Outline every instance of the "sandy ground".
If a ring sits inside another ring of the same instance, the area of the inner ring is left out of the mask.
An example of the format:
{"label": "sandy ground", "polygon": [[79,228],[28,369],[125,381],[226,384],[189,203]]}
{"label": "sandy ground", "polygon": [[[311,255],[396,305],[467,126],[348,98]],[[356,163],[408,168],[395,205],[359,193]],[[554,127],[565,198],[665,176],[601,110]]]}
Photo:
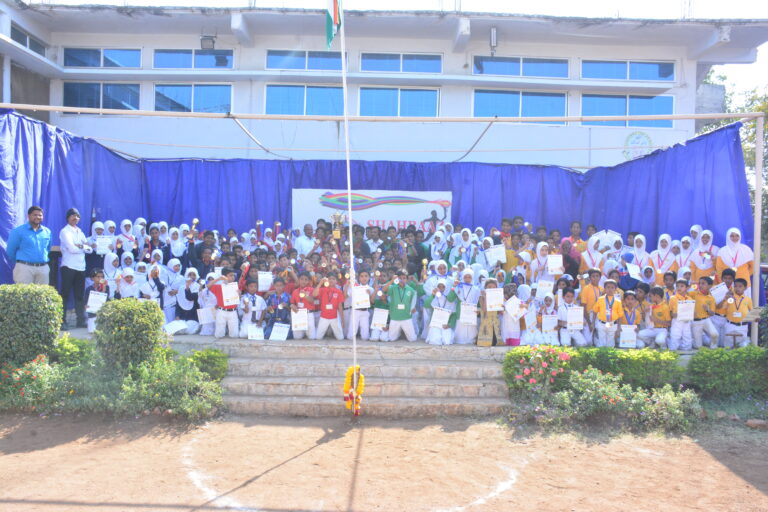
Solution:
{"label": "sandy ground", "polygon": [[191,428],[154,417],[117,421],[88,417],[56,417],[47,419],[0,414],[0,511],[197,511],[220,510],[269,511],[441,511],[460,512],[521,510],[538,511],[768,511],[768,435],[729,425],[707,428],[694,437],[579,435],[546,435],[511,430],[494,422],[444,418],[437,421],[390,421],[365,419],[354,425],[347,419],[292,419],[229,417]]}

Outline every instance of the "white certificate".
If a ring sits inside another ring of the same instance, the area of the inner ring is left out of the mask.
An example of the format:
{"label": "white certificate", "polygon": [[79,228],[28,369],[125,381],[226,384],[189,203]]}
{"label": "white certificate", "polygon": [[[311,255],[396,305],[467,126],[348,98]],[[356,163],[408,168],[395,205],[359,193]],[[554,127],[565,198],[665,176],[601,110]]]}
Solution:
{"label": "white certificate", "polygon": [[555,314],[543,314],[542,317],[542,332],[546,333],[555,332],[558,324],[558,316]]}
{"label": "white certificate", "polygon": [[537,329],[537,320],[538,322],[537,315],[535,309],[531,309],[525,314],[524,318],[526,326],[526,330],[531,333],[535,332]]}
{"label": "white certificate", "polygon": [[250,324],[247,329],[248,339],[253,340],[264,341],[264,331],[263,327],[254,324]]}
{"label": "white certificate", "polygon": [[290,330],[290,325],[285,323],[274,323],[270,334],[269,341],[286,341]]}
{"label": "white certificate", "polygon": [[619,342],[619,348],[637,348],[637,334],[635,325],[620,325],[621,328]]}
{"label": "white certificate", "polygon": [[716,304],[720,304],[724,299],[728,291],[727,285],[725,283],[721,283],[715,286],[710,289],[710,293],[715,301]]}
{"label": "white certificate", "polygon": [[166,324],[164,327],[164,331],[170,335],[174,335],[178,333],[187,329],[188,327],[184,320],[176,320]]}
{"label": "white certificate", "polygon": [[239,291],[237,283],[230,283],[222,284],[222,294],[223,306],[226,307],[237,306],[239,303]]}
{"label": "white certificate", "polygon": [[563,273],[563,259],[562,255],[549,255],[547,259],[547,272],[552,275],[561,274]]}
{"label": "white certificate", "polygon": [[374,308],[371,323],[371,329],[376,329],[381,330],[386,328],[389,313],[388,309],[378,308]]}
{"label": "white certificate", "polygon": [[520,304],[520,300],[515,296],[509,298],[505,304],[505,311],[510,317],[515,318],[519,318]]}
{"label": "white certificate", "polygon": [[271,272],[267,272],[260,271],[258,274],[258,292],[266,292],[271,288],[273,280],[273,275]]}
{"label": "white certificate", "polygon": [[536,300],[537,300],[543,303],[544,299],[546,295],[553,292],[554,285],[554,281],[544,280],[540,280],[537,282],[536,295]]}
{"label": "white certificate", "polygon": [[352,286],[352,304],[355,309],[368,309],[371,305],[370,301],[369,288],[366,286]]}
{"label": "white certificate", "polygon": [[694,317],[695,305],[695,301],[688,300],[686,301],[679,301],[677,308],[677,320],[686,322],[693,321]]}
{"label": "white certificate", "polygon": [[466,303],[461,303],[459,322],[466,325],[477,325],[477,309],[475,305]]}
{"label": "white certificate", "polygon": [[308,312],[306,308],[301,308],[296,312],[292,312],[291,317],[291,328],[295,331],[308,331]]}
{"label": "white certificate", "polygon": [[583,329],[584,325],[584,311],[583,307],[574,306],[574,307],[567,308],[567,328],[570,330],[579,330]]}
{"label": "white certificate", "polygon": [[215,321],[215,310],[212,306],[207,308],[201,308],[197,310],[198,322],[202,325],[212,323]]}
{"label": "white certificate", "polygon": [[432,328],[443,329],[445,324],[446,326],[449,322],[450,316],[452,312],[450,310],[438,307],[434,307],[429,327]]}
{"label": "white certificate", "polygon": [[499,244],[491,247],[485,251],[487,261],[491,266],[495,266],[498,263],[504,264],[507,262],[506,255],[506,249],[503,244]]}
{"label": "white certificate", "polygon": [[106,301],[108,296],[106,293],[90,290],[87,306],[87,313],[96,313],[99,311]]}
{"label": "white certificate", "polygon": [[488,288],[484,290],[485,294],[486,302],[486,310],[490,312],[491,311],[504,311],[504,303],[503,288]]}
{"label": "white certificate", "polygon": [[113,240],[112,237],[106,236],[97,236],[95,241],[96,243],[96,254],[101,255],[105,255],[111,252],[109,247],[112,243]]}
{"label": "white certificate", "polygon": [[626,267],[629,275],[632,279],[642,280],[642,278],[639,266],[631,263],[627,263]]}

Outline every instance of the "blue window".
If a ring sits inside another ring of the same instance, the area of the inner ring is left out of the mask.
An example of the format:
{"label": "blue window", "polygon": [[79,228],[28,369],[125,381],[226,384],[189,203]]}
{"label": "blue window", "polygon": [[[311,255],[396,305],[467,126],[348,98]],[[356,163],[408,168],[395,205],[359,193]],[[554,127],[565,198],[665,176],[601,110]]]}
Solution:
{"label": "blue window", "polygon": [[63,85],[63,100],[64,106],[75,107],[100,108],[101,90],[101,83],[95,83],[65,82]]}
{"label": "blue window", "polygon": [[602,61],[586,60],[582,62],[582,78],[611,79],[627,80],[627,61]]}
{"label": "blue window", "polygon": [[195,50],[194,55],[194,68],[233,68],[233,50],[213,50]]}
{"label": "blue window", "polygon": [[266,89],[266,114],[302,115],[304,112],[304,86],[296,85],[268,85]]}
{"label": "blue window", "polygon": [[442,60],[440,55],[412,54],[404,54],[402,57],[402,71],[405,72],[441,73]]}
{"label": "blue window", "polygon": [[[582,97],[582,116],[621,116],[626,115],[627,109],[627,100],[626,96],[597,95],[584,94]],[[583,121],[582,125],[615,126],[626,126],[625,121]]]}
{"label": "blue window", "polygon": [[436,117],[438,110],[438,91],[434,89],[408,89],[386,88],[360,88],[360,116],[392,116],[413,117]]}
{"label": "blue window", "polygon": [[360,116],[398,116],[398,89],[392,88],[360,88]]}
{"label": "blue window", "polygon": [[25,47],[27,47],[28,41],[26,32],[25,32],[13,24],[11,27],[11,38],[16,42]]}
{"label": "blue window", "polygon": [[155,85],[155,111],[185,112],[192,112],[192,85]]}
{"label": "blue window", "polygon": [[231,85],[198,85],[194,85],[193,110],[197,112],[227,113],[231,111]]}
{"label": "blue window", "polygon": [[341,87],[329,87],[307,86],[306,91],[306,115],[343,115],[343,92]]}
{"label": "blue window", "polygon": [[431,89],[400,89],[400,117],[437,117],[437,90]]}
{"label": "blue window", "polygon": [[[525,92],[522,94],[521,117],[546,117],[565,116],[566,112],[566,95],[562,93]],[[564,124],[564,122],[552,121],[547,124]]]}
{"label": "blue window", "polygon": [[141,50],[137,49],[103,49],[103,67],[122,67],[137,68],[141,67]]}
{"label": "blue window", "polygon": [[479,56],[475,56],[473,72],[475,74],[520,76],[521,71],[520,58],[514,57],[501,57]]}
{"label": "blue window", "polygon": [[45,57],[45,50],[46,48],[44,44],[36,39],[30,36],[29,39],[29,49],[42,56]]}
{"label": "blue window", "polygon": [[474,117],[519,117],[520,113],[520,93],[515,91],[483,90],[475,90],[474,95]]}
{"label": "blue window", "polygon": [[665,81],[674,81],[674,63],[670,62],[629,62],[629,79],[634,80]]}
{"label": "blue window", "polygon": [[71,48],[64,48],[64,66],[83,67],[101,67],[101,49]]}
{"label": "blue window", "polygon": [[306,69],[306,52],[300,51],[268,50],[267,55],[267,62],[266,67],[269,69]]}
{"label": "blue window", "polygon": [[523,58],[522,63],[522,75],[530,77],[545,77],[568,78],[568,61],[564,59],[551,59],[529,58]]}
{"label": "blue window", "polygon": [[341,52],[317,51],[309,51],[307,57],[307,69],[312,70],[341,70],[342,66],[341,57]]}
{"label": "blue window", "polygon": [[[672,96],[629,96],[629,115],[669,115],[673,114],[673,100]],[[655,127],[672,127],[672,120],[648,120],[644,121],[636,120],[630,120],[628,126]]]}
{"label": "blue window", "polygon": [[140,90],[139,84],[118,84],[104,83],[102,87],[102,108],[134,110],[138,110],[139,106]]}
{"label": "blue window", "polygon": [[154,57],[154,68],[191,68],[193,54],[192,50],[155,50]]}
{"label": "blue window", "polygon": [[401,58],[400,54],[363,53],[361,57],[361,71],[374,71],[397,72],[401,71]]}

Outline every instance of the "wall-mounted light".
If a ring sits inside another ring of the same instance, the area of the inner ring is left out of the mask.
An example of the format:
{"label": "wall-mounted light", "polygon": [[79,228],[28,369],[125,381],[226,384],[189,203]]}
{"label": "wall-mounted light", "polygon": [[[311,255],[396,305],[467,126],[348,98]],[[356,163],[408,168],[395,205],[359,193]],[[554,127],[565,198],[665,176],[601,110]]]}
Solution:
{"label": "wall-mounted light", "polygon": [[201,49],[206,50],[213,50],[215,47],[216,36],[210,35],[200,35],[200,45]]}
{"label": "wall-mounted light", "polygon": [[491,27],[490,32],[490,50],[491,56],[494,56],[496,52],[497,44],[497,31],[496,27]]}

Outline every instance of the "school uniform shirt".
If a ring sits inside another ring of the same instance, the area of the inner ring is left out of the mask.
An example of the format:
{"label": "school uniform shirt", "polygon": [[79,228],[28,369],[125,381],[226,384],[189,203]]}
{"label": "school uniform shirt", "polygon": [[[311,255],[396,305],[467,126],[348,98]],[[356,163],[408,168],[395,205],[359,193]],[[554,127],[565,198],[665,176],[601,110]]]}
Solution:
{"label": "school uniform shirt", "polygon": [[634,325],[639,327],[643,319],[643,311],[641,307],[637,305],[633,310],[623,309],[622,313],[618,319],[618,325]]}
{"label": "school uniform shirt", "polygon": [[713,277],[715,274],[715,263],[719,249],[712,244],[713,235],[711,231],[705,229],[698,239],[700,240],[705,233],[709,235],[710,241],[707,245],[700,241],[694,250],[690,263],[690,268],[692,272],[692,281],[697,282],[702,277]]}
{"label": "school uniform shirt", "polygon": [[751,298],[734,294],[732,303],[726,299],[726,318],[729,322],[736,323],[741,323],[745,321],[744,318],[753,308]]}
{"label": "school uniform shirt", "polygon": [[314,299],[312,295],[314,289],[310,286],[303,288],[298,288],[293,291],[291,298],[291,304],[296,305],[300,309],[307,309],[308,313],[314,311],[315,309]]}
{"label": "school uniform shirt", "polygon": [[409,286],[402,286],[393,284],[389,288],[387,292],[389,303],[390,319],[396,321],[402,321],[411,319],[411,308],[417,292]]}
{"label": "school uniform shirt", "polygon": [[567,319],[568,321],[567,314],[569,308],[578,307],[575,300],[570,304],[563,302],[557,309],[558,321],[563,322],[567,325]]}
{"label": "school uniform shirt", "polygon": [[618,321],[623,311],[622,302],[615,296],[609,297],[603,294],[593,306],[592,311],[596,313],[597,317],[600,321],[605,323]]}
{"label": "school uniform shirt", "polygon": [[213,294],[216,299],[216,306],[223,309],[230,310],[236,310],[237,305],[230,306],[224,307],[223,297],[223,293],[222,289],[223,285],[219,283],[212,285],[208,288],[211,294]]}
{"label": "school uniform shirt", "polygon": [[713,312],[716,308],[715,300],[712,295],[708,293],[705,295],[700,291],[696,290],[689,293],[689,295],[696,301],[694,316],[695,319],[705,319],[711,316],[705,309],[707,305]]}
{"label": "school uniform shirt", "polygon": [[279,294],[276,293],[269,296],[265,301],[267,307],[271,307],[273,311],[267,315],[267,321],[271,322],[290,323],[290,306],[291,296],[286,292]]}
{"label": "school uniform shirt", "polygon": [[670,290],[666,288],[664,288],[664,300],[668,305],[671,299],[676,293],[674,290]]}
{"label": "school uniform shirt", "polygon": [[670,311],[673,315],[677,315],[678,303],[681,301],[687,301],[694,300],[689,294],[683,295],[676,294],[677,293],[670,297],[669,302]]}
{"label": "school uniform shirt", "polygon": [[337,318],[338,308],[339,304],[342,304],[344,300],[344,295],[342,291],[335,287],[327,286],[321,286],[319,293],[320,305],[320,314],[321,318],[329,319],[333,319]]}
{"label": "school uniform shirt", "polygon": [[721,276],[724,269],[731,268],[735,270],[736,274],[736,278],[741,278],[746,280],[749,286],[751,282],[752,275],[754,267],[754,255],[751,248],[742,243],[733,243],[730,239],[731,233],[736,232],[741,236],[741,231],[735,228],[730,228],[726,235],[726,240],[727,244],[719,250],[716,260],[715,268],[717,277]]}
{"label": "school uniform shirt", "polygon": [[579,294],[579,301],[584,307],[586,311],[592,311],[599,298],[603,295],[604,291],[602,287],[590,284],[583,287],[582,288]]}
{"label": "school uniform shirt", "polygon": [[656,327],[668,327],[668,325],[661,325],[662,321],[668,323],[672,320],[671,313],[668,303],[663,302],[659,304],[651,304],[651,317],[655,328]]}
{"label": "school uniform shirt", "polygon": [[[718,306],[715,310],[716,315],[725,316],[727,312],[727,298],[725,298],[719,307]],[[732,286],[728,288],[728,290],[733,291],[733,290]]]}

